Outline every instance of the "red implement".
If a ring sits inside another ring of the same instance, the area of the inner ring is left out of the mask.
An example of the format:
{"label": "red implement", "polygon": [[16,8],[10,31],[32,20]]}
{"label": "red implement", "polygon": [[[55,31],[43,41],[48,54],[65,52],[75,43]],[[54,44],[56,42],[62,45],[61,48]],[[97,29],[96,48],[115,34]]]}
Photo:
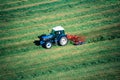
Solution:
{"label": "red implement", "polygon": [[81,36],[73,35],[68,34],[67,36],[68,40],[72,41],[75,45],[80,45],[84,43],[85,41],[85,37]]}

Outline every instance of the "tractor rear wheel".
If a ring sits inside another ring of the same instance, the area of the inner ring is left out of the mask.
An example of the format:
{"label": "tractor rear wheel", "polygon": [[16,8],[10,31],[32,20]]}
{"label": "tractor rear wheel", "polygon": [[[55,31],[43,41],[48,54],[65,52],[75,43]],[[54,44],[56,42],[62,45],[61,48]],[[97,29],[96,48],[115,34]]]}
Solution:
{"label": "tractor rear wheel", "polygon": [[62,36],[64,37],[61,37],[58,43],[59,43],[59,45],[63,46],[67,44],[68,42],[68,40],[66,36]]}
{"label": "tractor rear wheel", "polygon": [[50,48],[52,47],[52,43],[50,42],[46,42],[45,44],[45,48],[49,49]]}

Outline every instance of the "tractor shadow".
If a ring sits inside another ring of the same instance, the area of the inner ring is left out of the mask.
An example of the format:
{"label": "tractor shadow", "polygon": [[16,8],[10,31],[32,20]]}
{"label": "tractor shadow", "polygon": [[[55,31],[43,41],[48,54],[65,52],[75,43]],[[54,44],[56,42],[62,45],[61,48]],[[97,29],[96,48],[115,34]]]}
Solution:
{"label": "tractor shadow", "polygon": [[34,42],[33,42],[36,46],[40,46],[40,40],[34,40]]}
{"label": "tractor shadow", "polygon": [[40,46],[40,36],[38,36],[39,40],[34,40],[33,42],[36,46]]}

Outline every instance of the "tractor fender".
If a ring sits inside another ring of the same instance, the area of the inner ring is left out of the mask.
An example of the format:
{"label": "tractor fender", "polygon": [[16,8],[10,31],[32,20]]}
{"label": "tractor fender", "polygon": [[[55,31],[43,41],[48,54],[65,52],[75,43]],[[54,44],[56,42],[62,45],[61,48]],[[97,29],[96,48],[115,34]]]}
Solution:
{"label": "tractor fender", "polygon": [[67,35],[60,35],[57,40],[58,41],[63,37],[67,37]]}

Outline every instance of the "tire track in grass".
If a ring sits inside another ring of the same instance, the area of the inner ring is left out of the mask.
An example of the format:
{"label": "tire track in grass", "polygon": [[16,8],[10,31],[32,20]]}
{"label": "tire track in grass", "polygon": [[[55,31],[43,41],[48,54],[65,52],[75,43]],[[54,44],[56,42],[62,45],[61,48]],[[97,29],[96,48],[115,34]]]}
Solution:
{"label": "tire track in grass", "polygon": [[20,6],[9,8],[2,10],[3,11],[7,11],[19,9],[24,8],[26,8],[39,5],[41,4],[45,4],[55,2],[59,1],[57,0],[50,0],[52,1],[48,1],[40,2],[32,4],[28,4]]}

